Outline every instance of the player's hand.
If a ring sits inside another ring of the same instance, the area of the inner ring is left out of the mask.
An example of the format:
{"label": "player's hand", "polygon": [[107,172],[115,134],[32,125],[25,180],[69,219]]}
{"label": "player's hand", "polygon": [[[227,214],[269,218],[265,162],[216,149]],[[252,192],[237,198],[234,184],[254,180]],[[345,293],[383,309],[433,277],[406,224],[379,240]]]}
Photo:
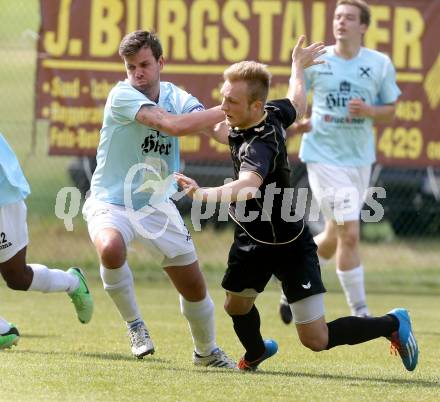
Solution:
{"label": "player's hand", "polygon": [[371,117],[371,106],[367,104],[361,99],[353,99],[349,101],[348,106],[348,110],[351,116],[356,117]]}
{"label": "player's hand", "polygon": [[301,35],[298,40],[292,52],[292,65],[304,68],[304,69],[313,65],[322,64],[326,61],[322,60],[317,60],[317,58],[321,56],[326,52],[324,42],[316,42],[306,47],[302,47],[305,41],[305,36]]}
{"label": "player's hand", "polygon": [[293,129],[295,133],[300,134],[310,132],[312,129],[311,119],[309,118],[304,118],[299,121],[294,123],[293,125]]}
{"label": "player's hand", "polygon": [[175,171],[174,176],[174,177],[180,187],[185,191],[187,195],[193,198],[196,191],[200,188],[196,181],[180,173],[176,172]]}

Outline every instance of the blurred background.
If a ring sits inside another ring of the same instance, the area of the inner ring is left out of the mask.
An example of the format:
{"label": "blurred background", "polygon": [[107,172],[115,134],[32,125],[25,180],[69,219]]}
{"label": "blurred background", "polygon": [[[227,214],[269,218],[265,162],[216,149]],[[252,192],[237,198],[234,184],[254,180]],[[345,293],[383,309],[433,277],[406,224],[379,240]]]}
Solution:
{"label": "blurred background", "polygon": [[[56,216],[55,205],[57,194],[65,186],[77,187],[81,193],[81,207],[95,165],[93,153],[89,150],[81,155],[49,155],[51,144],[49,138],[50,122],[36,115],[36,92],[41,91],[37,82],[37,50],[41,18],[40,1],[34,0],[0,1],[0,52],[1,56],[0,71],[0,129],[17,154],[33,191],[27,200],[30,243],[28,250],[28,261],[38,261],[63,268],[73,265],[84,266],[91,275],[99,276],[98,262],[80,211],[73,217],[73,231],[67,230],[63,221]],[[420,292],[439,292],[440,285],[440,172],[434,163],[421,166],[407,165],[402,161],[395,166],[377,163],[373,172],[372,185],[386,188],[387,197],[379,201],[385,209],[384,219],[377,223],[363,223],[362,228],[362,256],[366,270],[366,286],[369,293],[376,291],[403,292],[416,284]],[[232,222],[220,222],[214,217],[203,222],[203,231],[194,230],[189,215],[189,204],[183,199],[179,205],[192,232],[201,263],[207,276],[217,279],[223,273],[233,233]],[[223,183],[224,177],[233,177],[230,163],[224,155],[217,159],[210,157],[208,152],[191,152],[191,143],[185,143],[183,149],[182,168],[185,173],[197,179],[201,185],[217,185]],[[163,276],[156,263],[140,244],[133,244],[129,257],[137,277],[159,281]],[[308,187],[305,167],[294,157],[296,151],[292,145],[292,186]],[[339,288],[332,268],[325,268],[324,275],[326,285],[330,290]],[[58,12],[59,7],[49,7],[49,1],[41,1],[42,6],[48,7],[45,14]],[[210,86],[206,90],[212,102],[218,94]],[[70,6],[70,1],[61,0],[53,3],[66,7]],[[312,229],[317,232],[320,228],[320,221],[312,223]],[[165,1],[143,3],[144,8],[149,4],[164,5]],[[431,126],[439,140],[439,126]],[[116,73],[123,80],[123,70]],[[298,143],[297,139],[291,139],[290,145]],[[185,76],[180,83],[185,87]],[[275,79],[275,89],[280,88]],[[112,58],[122,65],[113,54]]]}

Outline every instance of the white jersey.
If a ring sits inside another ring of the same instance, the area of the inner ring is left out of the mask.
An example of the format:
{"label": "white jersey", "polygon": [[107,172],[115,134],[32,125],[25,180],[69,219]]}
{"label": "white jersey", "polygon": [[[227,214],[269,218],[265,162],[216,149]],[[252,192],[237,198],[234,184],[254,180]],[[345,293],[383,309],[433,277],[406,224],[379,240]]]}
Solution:
{"label": "white jersey", "polygon": [[24,175],[17,158],[14,152],[0,132],[0,207],[9,204],[25,199],[30,193],[29,185]]}
{"label": "white jersey", "polygon": [[[175,114],[183,114],[204,108],[196,98],[169,82],[160,82],[160,98],[157,104],[126,82],[119,82],[110,92],[104,110],[104,117],[97,154],[97,167],[92,177],[91,186],[92,197],[102,201],[135,209],[139,209],[150,203],[159,203],[163,201],[176,191],[176,185],[172,173],[179,170],[179,142],[177,137],[173,137],[141,124],[134,119],[142,105],[159,106],[169,112]],[[153,194],[157,197],[152,199]]]}
{"label": "white jersey", "polygon": [[341,166],[362,166],[372,164],[375,160],[375,149],[373,127],[373,119],[364,117],[350,117],[348,110],[348,102],[352,99],[361,99],[369,105],[380,105],[394,103],[400,95],[400,91],[396,84],[395,70],[389,57],[380,52],[362,47],[357,56],[349,60],[344,59],[336,55],[334,51],[334,46],[327,46],[325,54],[322,58],[326,64],[315,65],[305,70],[307,88],[313,89],[313,100],[311,122],[313,127],[310,133],[304,134],[300,151],[300,159],[308,163],[317,162]]}

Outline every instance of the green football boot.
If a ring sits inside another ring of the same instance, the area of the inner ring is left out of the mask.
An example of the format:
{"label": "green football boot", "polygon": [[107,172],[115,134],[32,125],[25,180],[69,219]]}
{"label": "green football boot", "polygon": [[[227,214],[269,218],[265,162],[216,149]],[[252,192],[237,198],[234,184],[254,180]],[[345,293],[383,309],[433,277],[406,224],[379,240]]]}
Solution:
{"label": "green football boot", "polygon": [[3,349],[11,348],[13,345],[17,345],[18,342],[20,337],[18,330],[15,326],[15,325],[10,323],[10,330],[2,334],[0,334],[0,350]]}
{"label": "green football boot", "polygon": [[76,290],[68,294],[71,300],[74,305],[79,321],[84,324],[88,323],[91,320],[93,312],[93,299],[89,291],[83,271],[79,268],[73,267],[68,270],[67,272],[79,278],[79,286]]}

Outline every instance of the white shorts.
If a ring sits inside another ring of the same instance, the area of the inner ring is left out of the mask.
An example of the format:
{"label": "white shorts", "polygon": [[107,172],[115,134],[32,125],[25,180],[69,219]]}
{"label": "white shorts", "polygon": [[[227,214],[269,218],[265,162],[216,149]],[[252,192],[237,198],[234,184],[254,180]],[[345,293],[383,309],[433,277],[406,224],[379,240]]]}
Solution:
{"label": "white shorts", "polygon": [[140,240],[159,261],[163,267],[188,265],[198,260],[191,236],[180,215],[173,201],[164,202],[154,207],[149,207],[141,211],[136,211],[120,206],[90,198],[84,203],[83,214],[88,226],[89,234],[93,242],[98,233],[105,228],[113,228],[120,232],[127,247],[135,239]]}
{"label": "white shorts", "polygon": [[355,167],[344,167],[318,163],[308,163],[307,167],[309,183],[314,197],[320,207],[323,214],[327,219],[335,220],[338,224],[347,221],[354,221],[359,219],[360,213],[367,194],[371,171],[371,165]]}
{"label": "white shorts", "polygon": [[7,261],[17,254],[22,249],[27,246],[29,240],[28,236],[27,217],[27,208],[23,200],[10,204],[0,206],[0,263]]}

